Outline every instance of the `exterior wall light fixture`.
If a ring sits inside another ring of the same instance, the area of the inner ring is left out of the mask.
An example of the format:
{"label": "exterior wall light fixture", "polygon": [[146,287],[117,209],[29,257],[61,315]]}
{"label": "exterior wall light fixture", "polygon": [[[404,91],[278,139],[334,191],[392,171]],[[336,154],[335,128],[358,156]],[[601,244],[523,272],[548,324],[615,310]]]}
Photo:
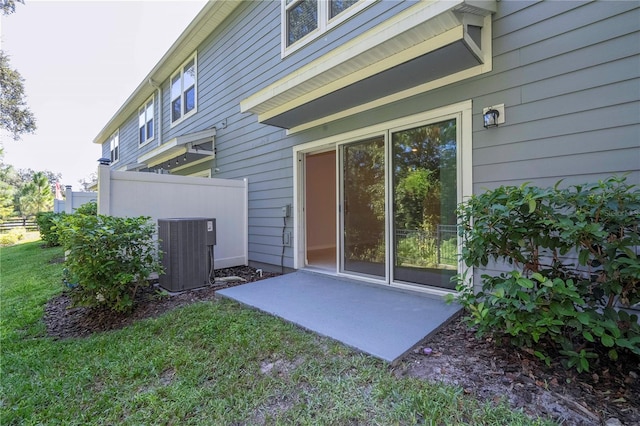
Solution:
{"label": "exterior wall light fixture", "polygon": [[483,126],[486,128],[498,127],[499,124],[505,123],[504,104],[488,107],[483,108]]}

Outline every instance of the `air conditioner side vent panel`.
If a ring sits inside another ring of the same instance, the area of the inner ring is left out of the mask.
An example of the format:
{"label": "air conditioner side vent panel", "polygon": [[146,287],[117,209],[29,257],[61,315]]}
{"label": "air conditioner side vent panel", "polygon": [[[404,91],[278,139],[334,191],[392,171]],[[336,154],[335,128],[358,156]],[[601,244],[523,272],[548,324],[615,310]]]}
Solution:
{"label": "air conditioner side vent panel", "polygon": [[216,230],[215,219],[209,218],[171,218],[171,219],[158,219],[158,231],[159,245],[162,252],[162,264],[165,271],[159,278],[160,286],[171,292],[183,291],[208,285],[210,272],[212,251],[216,241]]}

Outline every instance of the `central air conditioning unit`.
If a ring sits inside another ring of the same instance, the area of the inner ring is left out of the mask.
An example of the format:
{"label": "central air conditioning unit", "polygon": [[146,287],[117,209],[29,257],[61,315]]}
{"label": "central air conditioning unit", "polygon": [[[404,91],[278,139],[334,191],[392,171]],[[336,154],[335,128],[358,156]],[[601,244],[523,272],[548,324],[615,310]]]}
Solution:
{"label": "central air conditioning unit", "polygon": [[214,251],[213,247],[216,243],[216,219],[208,218],[172,218],[158,220],[158,235],[160,248],[163,254],[162,263],[165,273],[160,275],[159,280],[160,286],[171,292],[193,289],[207,285],[213,280]]}

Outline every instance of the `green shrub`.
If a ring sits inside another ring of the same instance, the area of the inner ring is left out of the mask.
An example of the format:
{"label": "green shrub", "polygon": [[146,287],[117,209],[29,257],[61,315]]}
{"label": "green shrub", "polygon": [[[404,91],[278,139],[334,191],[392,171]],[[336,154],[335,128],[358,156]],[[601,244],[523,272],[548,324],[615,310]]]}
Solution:
{"label": "green shrub", "polygon": [[84,204],[77,208],[74,212],[74,214],[78,214],[91,215],[96,216],[97,214],[97,202],[95,201],[91,201]]}
{"label": "green shrub", "polygon": [[36,220],[41,238],[45,242],[47,246],[51,247],[60,245],[56,228],[56,221],[65,214],[63,213],[45,212],[41,212],[36,214]]}
{"label": "green shrub", "polygon": [[161,266],[158,260],[156,245],[152,238],[156,228],[147,217],[123,218],[99,215],[75,214],[62,217],[58,222],[58,232],[61,244],[67,252],[66,264],[67,270],[65,279],[71,290],[71,296],[76,306],[99,306],[118,311],[129,311],[133,308],[136,293],[139,288],[149,285],[148,278],[152,272],[161,272]]}
{"label": "green shrub", "polygon": [[9,232],[0,233],[0,246],[7,246],[15,244],[21,240],[25,238],[27,230],[23,227],[17,227],[19,228],[14,228],[8,231]]}
{"label": "green shrub", "polygon": [[470,321],[477,326],[480,333],[491,332],[502,334],[514,345],[528,348],[549,364],[551,352],[559,354],[568,368],[576,368],[579,372],[588,371],[591,361],[606,353],[615,361],[621,352],[640,354],[640,328],[637,315],[631,315],[619,308],[640,303],[640,263],[637,252],[640,242],[638,219],[640,212],[640,191],[633,185],[626,184],[625,178],[611,178],[594,184],[578,185],[563,189],[553,188],[543,189],[525,184],[519,187],[504,186],[471,198],[459,208],[463,241],[462,258],[468,266],[490,267],[509,270],[498,275],[482,274],[482,290],[476,294],[463,283],[463,276],[458,276],[460,294],[458,299],[471,313]]}

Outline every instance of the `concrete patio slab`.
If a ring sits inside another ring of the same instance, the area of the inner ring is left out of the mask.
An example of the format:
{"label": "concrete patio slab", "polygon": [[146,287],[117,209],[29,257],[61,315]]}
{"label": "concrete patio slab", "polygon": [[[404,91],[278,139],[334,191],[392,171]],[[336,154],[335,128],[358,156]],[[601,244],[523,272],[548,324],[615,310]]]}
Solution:
{"label": "concrete patio slab", "polygon": [[392,363],[401,357],[422,339],[434,332],[462,309],[456,304],[448,305],[441,298],[379,286],[348,279],[304,271],[297,272],[217,291],[223,296],[282,318],[321,335],[332,338],[358,350]]}

